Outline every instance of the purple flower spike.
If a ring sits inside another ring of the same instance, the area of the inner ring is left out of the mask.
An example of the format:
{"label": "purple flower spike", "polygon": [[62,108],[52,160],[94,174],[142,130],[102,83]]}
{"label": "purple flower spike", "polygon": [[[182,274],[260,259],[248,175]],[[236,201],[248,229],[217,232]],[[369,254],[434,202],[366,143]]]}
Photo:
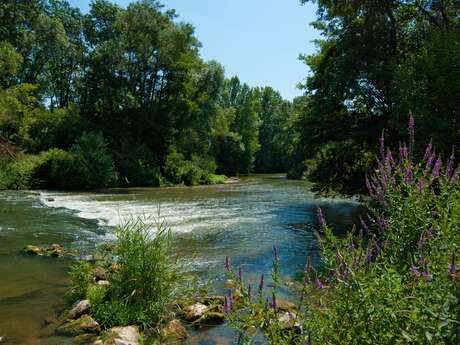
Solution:
{"label": "purple flower spike", "polygon": [[452,155],[450,157],[449,161],[447,165],[446,171],[447,177],[450,180],[452,178],[454,170],[454,167],[455,157],[453,152]]}
{"label": "purple flower spike", "polygon": [[448,265],[448,275],[455,279],[457,279],[458,276],[456,263],[455,252],[454,254],[453,252],[451,261]]}
{"label": "purple flower spike", "polygon": [[273,292],[272,299],[271,307],[275,310],[277,309],[277,301],[276,296]]}
{"label": "purple flower spike", "polygon": [[226,255],[225,268],[229,273],[231,270],[231,261],[229,257],[227,256]]}
{"label": "purple flower spike", "polygon": [[228,307],[229,311],[231,311],[233,304],[233,295],[232,291],[229,291],[228,302]]}
{"label": "purple flower spike", "polygon": [[224,310],[226,314],[230,313],[229,301],[227,297],[228,296],[225,296],[224,305]]}
{"label": "purple flower spike", "polygon": [[405,180],[406,183],[410,185],[412,185],[414,181],[413,180],[413,175],[412,166],[409,165],[406,169]]}
{"label": "purple flower spike", "polygon": [[242,268],[240,267],[238,271],[238,277],[240,282],[244,281],[243,280],[243,277]]}
{"label": "purple flower spike", "polygon": [[366,222],[360,217],[360,219],[361,225],[364,230],[368,235],[370,232],[369,228]]}
{"label": "purple flower spike", "polygon": [[423,188],[424,186],[422,177],[421,179],[420,177],[417,185],[418,190],[418,194],[421,195],[423,194]]}
{"label": "purple flower spike", "polygon": [[431,140],[429,144],[426,148],[425,153],[423,160],[423,161],[428,162],[428,160],[432,155],[432,144]]}
{"label": "purple flower spike", "polygon": [[385,159],[385,143],[384,134],[383,131],[381,137],[379,141],[380,141],[380,153],[382,160]]}
{"label": "purple flower spike", "polygon": [[321,279],[317,278],[315,280],[315,284],[318,289],[324,289],[324,285],[323,284],[320,280]]}
{"label": "purple flower spike", "polygon": [[366,258],[367,263],[371,263],[373,256],[373,250],[371,246],[370,246],[367,251]]}
{"label": "purple flower spike", "polygon": [[251,301],[252,297],[252,288],[251,284],[248,284],[248,288],[247,291],[249,300]]}
{"label": "purple flower spike", "polygon": [[280,260],[280,259],[277,248],[275,246],[274,248],[274,260],[277,262],[281,261]]}
{"label": "purple flower spike", "polygon": [[419,270],[416,266],[412,265],[410,270],[411,270],[412,273],[417,280],[421,277],[421,274]]}
{"label": "purple flower spike", "polygon": [[399,150],[400,160],[401,162],[406,161],[407,161],[408,157],[408,150],[406,144],[404,143],[401,147],[401,145],[400,143]]}
{"label": "purple flower spike", "polygon": [[455,173],[453,173],[452,178],[450,180],[450,184],[453,185],[456,183],[457,179],[457,174]]}
{"label": "purple flower spike", "polygon": [[438,158],[433,168],[432,174],[432,178],[435,179],[439,177],[441,169],[442,163],[441,158]]}
{"label": "purple flower spike", "polygon": [[262,274],[260,278],[259,287],[259,291],[261,292],[263,290],[264,286],[264,275]]}
{"label": "purple flower spike", "polygon": [[395,162],[393,158],[391,150],[388,149],[388,150],[386,158],[386,163],[387,165],[390,169],[394,168],[395,164]]}
{"label": "purple flower spike", "polygon": [[414,118],[412,114],[410,114],[408,127],[410,136],[412,141],[415,135],[415,122]]}
{"label": "purple flower spike", "polygon": [[325,220],[323,212],[321,208],[319,207],[317,207],[317,215],[318,221],[320,225],[322,230],[325,230],[327,227],[326,220]]}
{"label": "purple flower spike", "polygon": [[388,222],[388,220],[383,217],[384,216],[378,215],[376,219],[377,227],[378,225],[379,229],[382,233],[386,231],[389,225]]}

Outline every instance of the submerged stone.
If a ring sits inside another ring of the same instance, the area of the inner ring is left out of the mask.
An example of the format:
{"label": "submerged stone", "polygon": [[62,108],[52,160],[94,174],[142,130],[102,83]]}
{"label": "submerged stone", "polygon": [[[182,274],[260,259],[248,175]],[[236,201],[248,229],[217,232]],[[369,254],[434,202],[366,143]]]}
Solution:
{"label": "submerged stone", "polygon": [[127,326],[125,327],[116,327],[112,328],[107,331],[105,336],[105,340],[99,339],[94,342],[93,345],[140,345],[140,337],[139,330],[137,326]]}
{"label": "submerged stone", "polygon": [[161,338],[166,341],[180,341],[186,339],[188,335],[186,330],[185,328],[179,320],[176,319],[171,321],[160,331]]}
{"label": "submerged stone", "polygon": [[195,303],[195,304],[188,306],[183,309],[184,315],[186,320],[192,322],[200,318],[208,311],[209,307],[201,303]]}
{"label": "submerged stone", "polygon": [[73,319],[77,318],[84,314],[88,314],[90,310],[90,301],[88,300],[83,300],[76,302],[73,307],[69,312],[67,316],[69,317],[67,318]]}
{"label": "submerged stone", "polygon": [[86,333],[96,332],[99,328],[99,324],[92,317],[88,315],[83,315],[78,319],[70,321],[57,328],[57,332],[62,334],[71,335],[78,335]]}
{"label": "submerged stone", "polygon": [[25,252],[29,254],[38,255],[42,255],[44,251],[44,249],[40,247],[32,245],[27,245],[24,249]]}

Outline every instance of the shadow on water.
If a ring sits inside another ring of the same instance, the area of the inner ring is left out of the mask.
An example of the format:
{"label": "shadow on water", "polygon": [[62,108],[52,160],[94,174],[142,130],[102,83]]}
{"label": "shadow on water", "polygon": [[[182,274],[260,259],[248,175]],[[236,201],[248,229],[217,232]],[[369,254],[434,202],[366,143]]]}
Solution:
{"label": "shadow on water", "polygon": [[[98,243],[113,239],[113,226],[127,215],[156,213],[157,205],[161,203],[161,213],[171,226],[174,234],[174,248],[185,270],[196,272],[202,280],[211,280],[219,293],[223,292],[225,256],[231,257],[235,268],[242,266],[246,280],[256,284],[261,273],[269,276],[273,254],[273,246],[278,247],[283,265],[283,274],[290,280],[296,279],[302,271],[307,256],[312,256],[314,264],[319,262],[315,233],[317,227],[316,214],[317,204],[323,208],[329,224],[341,234],[350,229],[361,207],[356,202],[345,200],[316,199],[310,191],[307,181],[288,181],[280,175],[247,176],[237,184],[188,188],[172,188],[111,190],[94,193],[42,193],[39,200],[35,194],[7,192],[0,194],[0,275],[3,279],[0,283],[0,335],[7,334],[11,344],[65,344],[68,340],[45,337],[43,320],[65,305],[64,292],[68,282],[68,261],[64,260],[39,257],[33,258],[18,254],[26,244],[48,244],[56,242],[75,249],[89,251]],[[220,326],[192,333],[186,344],[217,344],[233,344],[234,334],[228,327]]]}

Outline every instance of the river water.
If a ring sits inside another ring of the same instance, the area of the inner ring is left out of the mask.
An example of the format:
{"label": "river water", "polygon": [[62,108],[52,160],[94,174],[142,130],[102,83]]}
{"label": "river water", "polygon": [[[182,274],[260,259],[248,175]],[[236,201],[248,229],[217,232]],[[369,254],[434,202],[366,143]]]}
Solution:
{"label": "river water", "polygon": [[[350,228],[354,222],[360,207],[356,201],[340,199],[317,199],[311,191],[307,182],[286,180],[283,175],[259,175],[240,179],[239,183],[213,186],[111,190],[95,193],[41,192],[0,192],[0,337],[6,334],[7,344],[17,345],[42,344],[48,345],[66,343],[64,339],[57,338],[49,332],[45,320],[65,306],[64,295],[68,281],[69,259],[31,257],[22,253],[22,249],[26,244],[43,245],[55,243],[89,254],[96,244],[113,240],[114,227],[126,217],[138,215],[156,215],[160,208],[160,216],[168,223],[174,235],[174,249],[186,269],[196,272],[201,280],[214,282],[217,287],[225,279],[223,266],[226,256],[232,257],[234,266],[241,266],[247,278],[256,282],[260,273],[270,273],[273,247],[279,248],[285,278],[295,280],[301,273],[307,255],[312,257],[314,263],[319,261],[315,242],[316,208],[319,204],[324,210],[329,224],[342,231]],[[224,337],[220,344],[233,344],[227,335],[231,332],[223,326],[192,334],[189,344],[215,344],[216,337]]]}

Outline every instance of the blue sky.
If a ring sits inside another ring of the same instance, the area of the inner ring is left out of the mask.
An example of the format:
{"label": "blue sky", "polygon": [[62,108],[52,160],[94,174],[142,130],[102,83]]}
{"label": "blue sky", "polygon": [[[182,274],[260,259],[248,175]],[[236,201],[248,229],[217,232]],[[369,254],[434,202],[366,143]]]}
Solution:
{"label": "blue sky", "polygon": [[[206,60],[218,60],[225,68],[227,76],[238,75],[242,81],[246,82],[252,86],[270,86],[279,91],[286,98],[290,99],[301,94],[296,85],[304,80],[308,73],[308,67],[297,60],[299,54],[314,52],[315,48],[311,40],[318,38],[319,34],[308,24],[315,19],[315,6],[311,3],[301,6],[299,0],[163,0],[162,3],[168,8],[174,8],[180,16],[179,20],[191,23],[196,27],[196,34],[202,44],[201,55]],[[71,4],[81,8],[84,13],[88,11],[90,0],[69,0]],[[127,0],[115,0],[114,2],[124,7],[131,1]]]}

